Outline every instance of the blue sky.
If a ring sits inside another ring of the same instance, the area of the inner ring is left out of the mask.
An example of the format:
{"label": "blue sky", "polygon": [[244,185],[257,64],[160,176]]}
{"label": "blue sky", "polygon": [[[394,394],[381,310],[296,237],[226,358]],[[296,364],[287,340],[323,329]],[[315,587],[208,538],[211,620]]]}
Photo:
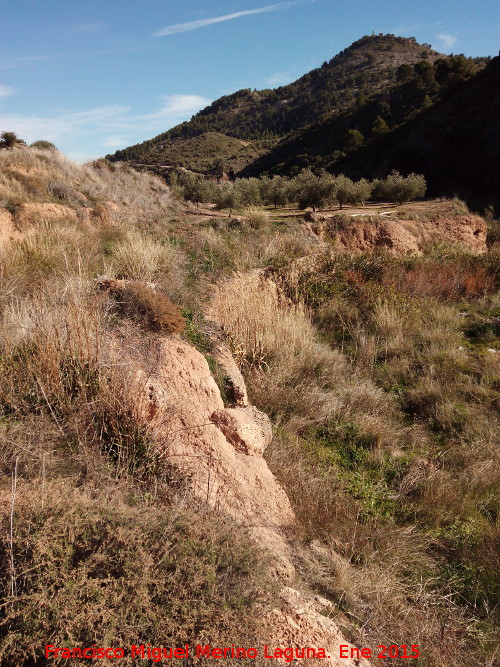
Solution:
{"label": "blue sky", "polygon": [[277,2],[265,0],[0,0],[0,130],[13,130],[28,142],[46,138],[75,160],[91,159],[154,136],[189,118],[214,99],[242,88],[268,88],[288,83],[330,58],[365,34],[384,32],[413,37],[445,53],[463,53],[468,56],[497,55],[500,42],[500,3],[496,0],[297,0]]}

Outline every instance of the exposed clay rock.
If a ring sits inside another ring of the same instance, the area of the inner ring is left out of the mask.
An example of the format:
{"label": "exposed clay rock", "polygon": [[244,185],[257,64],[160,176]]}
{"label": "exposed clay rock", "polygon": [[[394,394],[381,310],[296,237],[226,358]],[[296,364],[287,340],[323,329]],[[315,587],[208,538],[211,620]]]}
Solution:
{"label": "exposed clay rock", "polygon": [[106,276],[99,276],[95,281],[96,286],[99,290],[113,292],[122,289],[126,287],[128,281],[121,279],[117,279]]}
{"label": "exposed clay rock", "polygon": [[[270,471],[262,455],[272,436],[269,418],[252,406],[225,408],[217,385],[202,354],[180,339],[162,337],[139,360],[136,353],[121,351],[125,363],[131,366],[133,379],[130,387],[140,415],[162,448],[166,460],[172,463],[185,474],[194,496],[248,528],[256,540],[270,553],[270,570],[281,582],[291,582],[295,572],[284,531],[294,524],[295,518],[287,496]],[[264,610],[261,617],[262,634],[269,646],[323,648],[329,657],[323,661],[331,667],[369,667],[365,660],[357,661],[339,657],[340,644],[349,646],[332,619],[324,615],[331,611],[331,603],[318,596],[306,596],[286,586],[281,592],[279,608]],[[224,362],[226,370],[232,368],[227,348],[221,343],[217,351],[219,363]],[[241,391],[246,400],[246,390],[242,381]]]}
{"label": "exposed clay rock", "polygon": [[486,242],[487,228],[485,221],[480,216],[474,215],[464,215],[456,218],[439,218],[434,221],[435,229],[429,233],[432,239],[435,236],[437,240],[441,240],[450,239],[463,245],[478,254],[484,254],[487,250]]}
{"label": "exposed clay rock", "polygon": [[269,419],[254,407],[236,408],[225,408],[219,390],[203,355],[186,343],[178,339],[163,338],[158,341],[154,356],[148,355],[148,361],[153,363],[152,368],[148,368],[145,361],[135,374],[132,390],[136,396],[140,412],[159,443],[163,443],[166,458],[183,471],[190,478],[191,490],[195,496],[249,528],[256,538],[273,556],[275,575],[287,581],[293,576],[294,570],[283,531],[294,524],[294,516],[288,497],[270,471],[261,454],[271,439]]}
{"label": "exposed clay rock", "polygon": [[409,232],[402,223],[389,220],[384,220],[376,223],[356,221],[348,225],[337,233],[336,242],[342,249],[351,252],[365,252],[383,248],[392,254],[421,254],[422,252],[418,238]]}
{"label": "exposed clay rock", "polygon": [[20,238],[20,235],[16,228],[12,214],[6,209],[0,207],[0,247],[10,240],[13,239]]}
{"label": "exposed clay rock", "polygon": [[77,223],[78,217],[75,211],[69,207],[64,205],[52,203],[25,203],[18,206],[16,213],[16,221],[21,226],[35,224],[43,220],[65,220]]}
{"label": "exposed clay rock", "polygon": [[231,396],[231,400],[236,407],[245,407],[249,405],[246,387],[244,379],[227,345],[219,340],[214,346],[213,356],[225,375],[228,379],[229,389]]}
{"label": "exposed clay rock", "polygon": [[328,658],[323,659],[320,663],[333,667],[370,667],[370,663],[365,658],[353,659],[340,657],[340,646],[348,647],[348,654],[352,646],[345,640],[335,622],[324,614],[329,612],[333,606],[329,601],[319,596],[309,597],[304,596],[298,591],[285,586],[281,591],[280,596],[282,603],[282,607],[271,610],[261,619],[266,626],[266,631],[276,646],[300,648],[307,647],[319,649],[323,647]]}
{"label": "exposed clay rock", "polygon": [[306,230],[322,241],[330,239],[342,250],[353,254],[383,249],[394,255],[408,254],[421,255],[427,244],[434,242],[457,244],[475,254],[482,254],[487,251],[486,240],[486,224],[481,217],[474,215],[463,215],[454,217],[438,217],[428,220],[408,220],[394,216],[377,219],[363,220],[361,216],[355,217],[351,220],[334,216],[329,218],[317,219],[305,224]]}
{"label": "exposed clay rock", "polygon": [[210,420],[223,432],[227,439],[237,450],[250,455],[257,455],[262,456],[265,450],[272,440],[272,430],[270,421],[268,417],[252,405],[242,408],[227,408],[223,410],[217,410],[210,416]]}

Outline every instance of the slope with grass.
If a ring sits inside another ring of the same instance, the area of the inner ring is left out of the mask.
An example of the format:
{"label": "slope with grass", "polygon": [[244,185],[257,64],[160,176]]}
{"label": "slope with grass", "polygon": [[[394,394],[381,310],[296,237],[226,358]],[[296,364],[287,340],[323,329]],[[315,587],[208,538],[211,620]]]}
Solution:
{"label": "slope with grass", "polygon": [[[271,438],[270,420],[247,402],[245,387],[228,350],[199,329],[199,311],[180,309],[199,307],[197,286],[187,287],[190,237],[175,237],[179,208],[160,179],[122,167],[110,169],[100,163],[78,167],[59,155],[26,148],[0,152],[3,209],[15,234],[2,239],[0,280],[1,332],[0,365],[0,430],[1,562],[0,661],[6,665],[44,664],[45,644],[61,647],[113,646],[125,649],[124,664],[133,664],[130,645],[174,646],[195,645],[260,647],[256,665],[263,664],[263,644],[310,646],[319,641],[333,655],[327,664],[338,667],[339,644],[345,641],[334,622],[319,613],[331,604],[288,587],[278,593],[279,582],[295,583],[295,570],[286,534],[296,523],[288,498],[261,456]],[[65,655],[58,655],[53,664],[64,664]],[[288,624],[291,614],[303,627]]]}
{"label": "slope with grass", "polygon": [[[494,632],[498,621],[498,450],[500,359],[498,246],[491,237],[488,251],[477,254],[442,241],[423,246],[421,256],[391,255],[382,249],[353,255],[339,251],[328,234],[318,244],[299,217],[272,210],[256,222],[210,215],[185,215],[165,184],[154,176],[103,162],[78,167],[56,152],[18,148],[0,151],[0,220],[6,221],[0,247],[0,431],[1,557],[0,660],[7,665],[43,664],[44,643],[66,646],[151,644],[157,646],[210,643],[214,646],[329,646],[335,667],[349,663],[337,655],[342,636],[357,646],[419,645],[420,664],[434,667],[493,666],[497,658]],[[450,222],[469,215],[463,204],[440,202],[406,213],[405,224],[422,224],[445,205]],[[401,656],[390,661],[396,667],[409,662]]]}

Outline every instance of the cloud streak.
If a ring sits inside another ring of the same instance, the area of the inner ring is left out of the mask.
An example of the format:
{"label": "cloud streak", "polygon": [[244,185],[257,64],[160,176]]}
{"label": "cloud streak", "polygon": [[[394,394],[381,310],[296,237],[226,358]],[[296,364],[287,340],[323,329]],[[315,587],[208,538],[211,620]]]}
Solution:
{"label": "cloud streak", "polygon": [[457,37],[449,34],[439,33],[434,36],[440,41],[439,49],[440,47],[444,51],[450,51],[457,41]]}
{"label": "cloud streak", "polygon": [[[29,143],[39,139],[44,139],[54,142],[62,151],[75,135],[100,143],[103,149],[101,154],[107,153],[110,148],[114,149],[140,142],[144,136],[154,132],[165,131],[209,104],[211,100],[195,94],[174,94],[160,97],[161,104],[159,109],[148,114],[138,114],[128,107],[116,104],[93,108],[82,111],[63,111],[47,116],[34,115],[26,116],[11,114],[0,114],[0,129],[15,131],[21,137]],[[73,153],[68,149],[68,154],[75,159],[82,160],[94,158],[96,154]]]}
{"label": "cloud streak", "polygon": [[283,2],[256,9],[245,10],[221,16],[202,19],[189,22],[171,25],[164,28],[154,33],[154,36],[166,36],[194,30],[214,24],[231,20],[246,16],[267,13],[286,9],[303,2],[303,0],[290,0],[292,1]]}
{"label": "cloud streak", "polygon": [[6,97],[14,95],[15,91],[14,89],[9,86],[2,84],[0,84],[0,100],[2,97]]}

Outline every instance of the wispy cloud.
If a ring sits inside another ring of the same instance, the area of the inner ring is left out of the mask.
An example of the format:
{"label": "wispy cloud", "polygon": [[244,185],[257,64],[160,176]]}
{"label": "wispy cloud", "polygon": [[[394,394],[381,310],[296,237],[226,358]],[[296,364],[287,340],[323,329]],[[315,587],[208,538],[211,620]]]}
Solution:
{"label": "wispy cloud", "polygon": [[65,32],[67,35],[88,34],[96,33],[102,30],[103,24],[102,22],[94,22],[92,23],[87,23],[75,24],[68,27]]}
{"label": "wispy cloud", "polygon": [[111,135],[105,138],[101,143],[103,147],[112,149],[116,149],[124,147],[127,143],[127,139],[122,136]]}
{"label": "wispy cloud", "polygon": [[[128,107],[115,104],[79,111],[62,111],[51,115],[43,116],[36,115],[26,116],[11,114],[0,114],[0,128],[14,131],[29,143],[39,139],[45,139],[53,142],[64,152],[66,147],[71,145],[73,137],[78,136],[80,141],[87,137],[91,143],[95,144],[97,140],[103,148],[102,153],[141,141],[149,135],[164,131],[208,105],[212,101],[199,95],[174,94],[160,97],[161,105],[158,110],[147,114],[138,114]],[[68,147],[68,155],[79,160],[92,159],[96,154],[72,153]]]}
{"label": "wispy cloud", "polygon": [[0,84],[0,99],[4,97],[6,97],[14,95],[15,91],[12,87],[2,84]]}
{"label": "wispy cloud", "polygon": [[4,70],[11,69],[24,65],[32,63],[36,63],[40,62],[54,59],[54,55],[27,55],[25,56],[0,56],[0,70]]}
{"label": "wispy cloud", "polygon": [[283,72],[278,72],[272,75],[266,79],[266,83],[271,86],[279,86],[284,85],[290,82],[294,78],[290,71],[285,71]]}
{"label": "wispy cloud", "polygon": [[58,113],[50,116],[25,116],[13,114],[0,114],[0,127],[15,131],[24,139],[29,142],[39,139],[45,139],[56,142],[74,133],[86,132],[84,130],[109,131],[119,126],[124,122],[128,108],[120,105],[109,105],[83,111]]}
{"label": "wispy cloud", "polygon": [[174,118],[180,116],[184,116],[187,114],[192,113],[210,104],[211,100],[198,95],[175,94],[162,97],[163,105],[159,111],[151,114],[139,117],[140,120],[162,120],[165,118]]}
{"label": "wispy cloud", "polygon": [[438,48],[444,51],[450,51],[457,42],[458,41],[457,37],[449,34],[441,33],[436,33],[435,38],[439,41]]}
{"label": "wispy cloud", "polygon": [[207,18],[168,26],[154,33],[155,36],[166,36],[179,33],[191,31],[217,23],[233,20],[241,17],[283,10],[301,3],[305,0],[290,0],[292,1],[283,2],[256,9],[245,10],[216,17]]}

